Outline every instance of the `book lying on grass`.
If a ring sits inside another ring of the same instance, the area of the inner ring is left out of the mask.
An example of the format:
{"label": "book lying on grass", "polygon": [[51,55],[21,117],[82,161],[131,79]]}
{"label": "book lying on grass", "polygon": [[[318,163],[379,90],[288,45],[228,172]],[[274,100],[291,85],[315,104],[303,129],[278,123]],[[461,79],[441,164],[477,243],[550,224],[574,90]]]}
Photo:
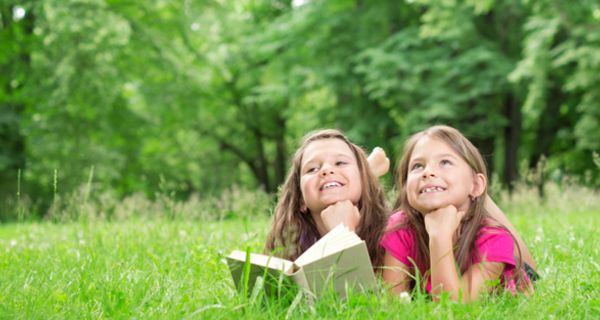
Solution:
{"label": "book lying on grass", "polygon": [[251,294],[255,283],[263,284],[266,294],[271,294],[290,284],[294,284],[318,297],[329,288],[333,288],[340,296],[345,297],[347,288],[352,288],[353,292],[371,290],[376,284],[375,276],[366,245],[357,235],[346,227],[340,224],[324,236],[294,261],[287,260],[271,256],[235,250],[227,258],[228,265],[237,288]]}

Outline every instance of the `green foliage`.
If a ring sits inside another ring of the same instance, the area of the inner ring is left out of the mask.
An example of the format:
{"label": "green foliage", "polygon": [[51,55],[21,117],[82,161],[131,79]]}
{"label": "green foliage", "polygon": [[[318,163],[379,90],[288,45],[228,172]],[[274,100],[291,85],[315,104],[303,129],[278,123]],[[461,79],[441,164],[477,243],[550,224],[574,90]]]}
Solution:
{"label": "green foliage", "polygon": [[290,1],[253,0],[227,1],[54,0],[46,1],[11,0],[0,3],[0,197],[7,199],[16,192],[16,172],[21,168],[23,192],[40,204],[40,215],[45,215],[52,202],[53,173],[57,169],[60,194],[76,191],[94,167],[94,188],[123,197],[140,192],[150,197],[164,188],[181,200],[195,193],[214,194],[235,185],[275,192],[285,177],[289,158],[302,134],[319,127],[337,127],[346,131],[352,140],[368,149],[380,145],[396,160],[403,140],[414,131],[436,123],[447,123],[464,131],[483,151],[492,172],[510,187],[522,161],[533,169],[542,158],[547,159],[547,177],[572,176],[589,185],[599,187],[600,177],[591,155],[598,150],[600,71],[600,9],[594,1],[433,1],[380,1],[314,0],[295,8]]}

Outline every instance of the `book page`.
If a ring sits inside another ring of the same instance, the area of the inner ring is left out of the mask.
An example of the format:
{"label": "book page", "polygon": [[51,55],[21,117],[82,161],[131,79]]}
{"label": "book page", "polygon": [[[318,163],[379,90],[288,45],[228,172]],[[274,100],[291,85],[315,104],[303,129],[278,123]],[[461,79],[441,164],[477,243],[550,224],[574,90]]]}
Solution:
{"label": "book page", "polygon": [[[246,252],[235,250],[226,259],[235,286],[240,292],[251,294],[258,286],[268,295],[295,294],[297,287],[294,282],[297,277],[292,277],[287,273],[295,270],[293,263],[287,260],[260,254],[249,254],[249,269],[247,275],[245,274],[246,260]],[[304,280],[304,287],[306,287],[306,280]]]}
{"label": "book page", "polygon": [[[271,256],[264,255],[262,254],[250,253],[250,263],[254,265],[258,265],[264,267],[277,270],[284,272],[290,272],[293,268],[293,262],[283,259]],[[243,264],[246,260],[246,252],[237,250],[234,250],[227,258],[241,261]]]}
{"label": "book page", "polygon": [[362,242],[362,241],[355,233],[351,231],[344,225],[340,224],[330,231],[302,254],[295,262],[297,265],[302,266],[325,257]]}

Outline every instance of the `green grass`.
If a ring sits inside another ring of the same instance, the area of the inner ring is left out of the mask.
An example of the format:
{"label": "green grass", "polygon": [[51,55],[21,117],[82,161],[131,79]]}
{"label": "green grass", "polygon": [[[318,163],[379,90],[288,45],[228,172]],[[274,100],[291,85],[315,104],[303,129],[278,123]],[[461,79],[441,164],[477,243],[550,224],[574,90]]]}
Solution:
{"label": "green grass", "polygon": [[292,302],[260,299],[260,295],[244,300],[234,289],[223,256],[235,249],[260,250],[269,222],[265,215],[206,222],[194,220],[158,218],[146,219],[130,218],[120,222],[93,221],[58,224],[49,222],[34,222],[0,225],[0,319],[134,319],[165,319],[308,318],[329,318],[352,319],[379,318],[447,319],[478,318],[484,319],[519,318],[598,319],[600,315],[600,266],[597,227],[600,223],[600,205],[594,192],[589,199],[574,195],[575,199],[561,199],[562,193],[544,203],[522,193],[517,197],[503,199],[501,204],[523,236],[537,260],[542,278],[536,285],[536,293],[530,297],[505,295],[488,297],[476,303],[462,304],[445,300],[435,303],[420,298],[404,304],[383,289],[371,294],[350,296],[346,301],[329,294],[310,306],[301,301]]}

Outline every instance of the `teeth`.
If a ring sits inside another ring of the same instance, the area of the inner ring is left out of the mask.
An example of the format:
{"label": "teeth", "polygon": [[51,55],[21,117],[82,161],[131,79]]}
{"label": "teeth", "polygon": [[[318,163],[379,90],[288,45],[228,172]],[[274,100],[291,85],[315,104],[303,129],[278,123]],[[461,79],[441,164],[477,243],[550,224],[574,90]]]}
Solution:
{"label": "teeth", "polygon": [[321,189],[323,190],[336,187],[341,187],[341,184],[337,182],[329,182],[325,184],[324,184]]}
{"label": "teeth", "polygon": [[437,187],[429,187],[425,188],[420,192],[422,193],[426,193],[435,192],[444,191],[444,188],[435,186]]}

